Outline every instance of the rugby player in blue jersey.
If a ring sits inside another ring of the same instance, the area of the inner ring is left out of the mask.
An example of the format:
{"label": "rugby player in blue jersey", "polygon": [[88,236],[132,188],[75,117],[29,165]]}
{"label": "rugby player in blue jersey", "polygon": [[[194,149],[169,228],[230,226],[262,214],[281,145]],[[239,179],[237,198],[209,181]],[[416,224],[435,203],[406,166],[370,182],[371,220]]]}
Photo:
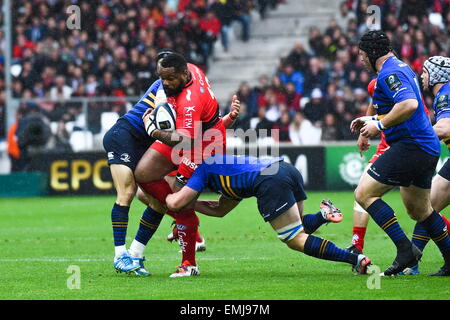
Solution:
{"label": "rugby player in blue jersey", "polygon": [[450,262],[450,240],[444,220],[431,206],[430,195],[431,182],[440,153],[439,141],[424,110],[418,81],[416,76],[409,66],[401,61],[394,55],[390,41],[382,30],[368,32],[362,36],[359,45],[359,55],[362,63],[367,70],[378,74],[376,87],[373,98],[373,103],[378,115],[372,119],[355,119],[351,125],[352,131],[361,133],[364,137],[372,138],[384,131],[387,143],[391,146],[363,175],[355,193],[355,199],[362,206],[393,241],[397,249],[397,254],[393,264],[381,274],[386,276],[397,275],[406,268],[415,266],[423,254],[407,237],[400,226],[393,210],[381,197],[399,185],[403,202],[410,217],[420,223],[437,245],[443,256],[447,267]]}
{"label": "rugby player in blue jersey", "polygon": [[[423,67],[422,80],[423,88],[432,92],[435,97],[433,104],[435,123],[433,128],[439,139],[445,143],[450,148],[450,107],[449,103],[450,91],[450,57],[434,56],[425,61]],[[440,212],[446,208],[450,203],[450,159],[447,160],[432,181],[430,198],[432,207],[436,212]],[[420,223],[417,223],[413,232],[412,241],[420,250],[423,250],[430,239],[430,236]],[[434,275],[446,276],[450,276],[450,269],[447,263]],[[404,274],[419,274],[418,265],[403,271]],[[447,227],[447,232],[450,227],[450,221],[442,215]]]}
{"label": "rugby player in blue jersey", "polygon": [[[253,157],[215,154],[200,164],[186,184],[181,190],[166,197],[166,204],[170,210],[178,211],[194,207],[196,211],[210,216],[223,217],[240,203],[243,198],[256,197],[259,212],[265,221],[270,223],[280,239],[290,248],[320,259],[350,263],[357,273],[365,274],[371,262],[369,258],[361,254],[356,254],[337,247],[330,241],[311,235],[322,223],[342,221],[341,212],[328,201],[321,201],[321,211],[316,214],[303,215],[303,201],[307,198],[303,185],[303,179],[299,171],[289,163],[284,162],[282,158],[271,158],[261,159]],[[208,200],[196,201],[200,193],[208,190],[222,194],[219,200],[213,201]]]}
{"label": "rugby player in blue jersey", "polygon": [[[111,214],[115,251],[114,266],[117,271],[134,272],[139,275],[146,276],[150,274],[145,270],[143,263],[144,257],[132,258],[126,248],[126,235],[127,231],[130,205],[137,191],[137,186],[134,174],[137,164],[149,147],[156,140],[149,137],[145,129],[142,117],[148,108],[153,108],[166,100],[161,80],[157,79],[149,88],[140,100],[125,115],[121,117],[105,135],[103,141],[104,148],[107,153],[108,161],[117,196]],[[158,226],[166,209],[161,206],[158,201],[151,201],[152,197],[148,196],[140,198],[151,202],[152,212],[147,208],[143,213],[143,217],[150,217],[146,220],[142,218],[136,237],[131,246],[144,246]],[[229,128],[239,113],[239,103],[234,100],[231,105],[229,114],[223,118],[224,126]],[[174,51],[164,50],[157,54],[157,62]],[[133,263],[133,259],[139,260],[138,263]],[[155,211],[162,213],[158,215],[154,214]],[[136,268],[138,264],[141,268]]]}

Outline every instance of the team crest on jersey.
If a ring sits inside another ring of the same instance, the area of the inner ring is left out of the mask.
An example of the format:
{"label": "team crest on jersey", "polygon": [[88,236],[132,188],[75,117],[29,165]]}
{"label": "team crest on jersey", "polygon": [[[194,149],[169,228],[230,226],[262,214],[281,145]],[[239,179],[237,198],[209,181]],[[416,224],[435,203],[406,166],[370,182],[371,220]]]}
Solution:
{"label": "team crest on jersey", "polygon": [[389,75],[385,80],[386,83],[391,91],[394,91],[398,89],[402,84],[402,83],[397,74],[394,73],[394,74]]}
{"label": "team crest on jersey", "polygon": [[448,100],[449,96],[447,95],[441,95],[437,100],[436,104],[436,108],[437,110],[448,107],[449,106],[449,102]]}

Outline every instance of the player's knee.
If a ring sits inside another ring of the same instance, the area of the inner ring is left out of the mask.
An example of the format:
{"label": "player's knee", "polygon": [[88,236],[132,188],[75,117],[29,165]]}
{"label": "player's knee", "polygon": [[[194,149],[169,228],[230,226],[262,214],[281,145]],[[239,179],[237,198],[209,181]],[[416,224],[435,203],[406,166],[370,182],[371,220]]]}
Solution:
{"label": "player's knee", "polygon": [[364,205],[367,200],[366,194],[363,191],[361,187],[357,187],[354,192],[354,196],[356,203],[360,205],[360,206],[364,208]]}
{"label": "player's knee", "polygon": [[427,216],[431,214],[432,210],[433,210],[431,206],[426,203],[424,203],[421,201],[411,201],[413,202],[409,202],[405,203],[405,207],[408,215],[414,220],[420,222],[424,220]]}
{"label": "player's knee", "polygon": [[124,206],[129,206],[131,203],[136,193],[136,187],[129,187],[122,191],[119,191],[117,195],[117,199],[116,201],[119,205]]}
{"label": "player's knee", "polygon": [[284,242],[292,249],[302,251],[299,248],[301,243],[300,239],[302,238],[301,234],[306,234],[302,231],[304,230],[303,225],[302,225],[300,220],[297,221],[279,229],[276,229],[277,234],[279,239]]}

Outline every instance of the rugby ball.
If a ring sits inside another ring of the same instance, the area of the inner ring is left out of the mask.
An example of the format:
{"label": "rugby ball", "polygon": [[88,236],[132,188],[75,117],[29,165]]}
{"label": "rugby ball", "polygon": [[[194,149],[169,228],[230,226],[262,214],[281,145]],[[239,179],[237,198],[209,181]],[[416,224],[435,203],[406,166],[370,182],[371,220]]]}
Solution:
{"label": "rugby ball", "polygon": [[157,129],[167,131],[171,131],[175,130],[176,120],[176,114],[174,108],[168,103],[161,103],[156,107],[155,112],[155,124]]}

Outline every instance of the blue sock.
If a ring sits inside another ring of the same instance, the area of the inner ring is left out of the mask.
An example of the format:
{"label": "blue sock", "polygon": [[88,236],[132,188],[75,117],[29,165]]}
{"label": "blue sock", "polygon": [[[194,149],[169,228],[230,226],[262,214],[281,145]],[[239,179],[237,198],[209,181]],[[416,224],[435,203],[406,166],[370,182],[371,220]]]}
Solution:
{"label": "blue sock", "polygon": [[445,258],[446,262],[450,262],[450,239],[447,228],[445,222],[440,215],[440,214],[433,210],[432,214],[430,216],[420,223],[426,231],[428,231],[430,237],[434,241]]}
{"label": "blue sock", "polygon": [[421,223],[417,222],[414,229],[412,237],[412,243],[418,247],[422,252],[430,239],[429,233],[428,232],[423,226]]}
{"label": "blue sock", "polygon": [[411,243],[401,228],[396,217],[394,212],[391,207],[382,200],[378,199],[369,206],[366,210],[377,224],[382,228],[391,239],[399,250],[411,246]]}
{"label": "blue sock", "polygon": [[334,261],[345,262],[356,265],[358,261],[358,255],[337,247],[330,241],[319,238],[309,234],[304,246],[304,253],[311,256],[321,259]]}
{"label": "blue sock", "polygon": [[112,209],[111,217],[113,230],[114,244],[116,246],[121,246],[125,245],[126,240],[126,236],[128,224],[128,214],[130,207],[126,206],[121,206],[115,203]]}
{"label": "blue sock", "polygon": [[319,212],[315,214],[310,214],[304,215],[302,220],[305,231],[307,234],[311,234],[317,230],[323,224],[329,222],[325,219],[324,219],[321,212]]}
{"label": "blue sock", "polygon": [[134,239],[142,244],[146,245],[156,231],[159,226],[162,219],[164,215],[154,210],[150,207],[147,207],[142,216],[136,236]]}

